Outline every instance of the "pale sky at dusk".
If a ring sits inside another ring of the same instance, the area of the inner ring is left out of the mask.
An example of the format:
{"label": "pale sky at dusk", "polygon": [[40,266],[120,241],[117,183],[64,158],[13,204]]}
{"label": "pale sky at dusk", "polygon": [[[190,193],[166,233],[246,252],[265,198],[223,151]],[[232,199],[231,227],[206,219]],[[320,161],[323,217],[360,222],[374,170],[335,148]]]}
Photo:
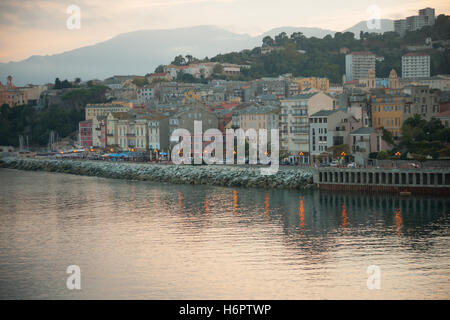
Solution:
{"label": "pale sky at dusk", "polygon": [[[257,35],[276,27],[286,26],[299,27],[316,27],[341,31],[369,18],[367,8],[372,5],[377,5],[381,10],[381,18],[396,19],[417,14],[418,8],[435,7],[437,15],[442,13],[450,14],[450,1],[446,0],[427,1],[409,0],[388,1],[356,0],[337,1],[323,0],[306,1],[298,0],[131,0],[124,1],[103,0],[0,0],[0,62],[18,61],[33,55],[55,54],[106,40],[118,34],[143,29],[168,29],[200,25],[215,25],[234,32]],[[65,22],[69,16],[66,12],[68,5],[78,5],[81,10],[81,30],[68,30]]]}

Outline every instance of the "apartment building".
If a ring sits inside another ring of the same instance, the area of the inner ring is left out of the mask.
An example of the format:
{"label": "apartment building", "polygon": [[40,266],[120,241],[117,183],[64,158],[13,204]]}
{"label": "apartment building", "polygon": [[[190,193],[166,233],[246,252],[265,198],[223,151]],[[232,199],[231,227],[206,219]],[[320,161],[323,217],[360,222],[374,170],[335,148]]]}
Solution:
{"label": "apartment building", "polygon": [[329,79],[325,78],[309,77],[303,77],[301,78],[296,78],[292,80],[294,82],[298,84],[298,89],[300,92],[305,90],[308,89],[313,89],[321,91],[328,92],[330,91],[330,84]]}
{"label": "apartment building", "polygon": [[[252,105],[243,109],[237,110],[233,113],[234,118],[238,117],[238,121],[239,127],[245,131],[249,129],[253,129],[257,132],[262,129],[267,130],[267,138],[269,142],[271,138],[271,129],[279,129],[279,118],[280,108],[275,106],[265,105],[266,106],[256,105]],[[232,127],[236,128],[235,126]]]}
{"label": "apartment building", "polygon": [[383,135],[382,130],[369,127],[362,127],[355,130],[350,133],[350,148],[353,158],[354,156],[355,163],[361,166],[367,165],[367,161],[370,153],[389,149],[390,148],[386,142],[382,138]]}
{"label": "apartment building", "polygon": [[106,116],[110,113],[125,112],[130,111],[133,107],[132,102],[126,102],[114,101],[110,103],[91,104],[87,104],[85,110],[85,120],[93,120],[97,116]]}
{"label": "apartment building", "polygon": [[341,109],[336,110],[321,110],[311,115],[309,119],[310,125],[310,152],[312,156],[316,156],[326,152],[331,147],[345,144],[349,145],[350,133],[354,130],[359,129],[362,125],[363,122],[359,121],[350,114]]}
{"label": "apartment building", "polygon": [[378,90],[372,94],[370,98],[371,118],[372,128],[384,128],[392,133],[394,137],[400,137],[400,129],[404,119],[404,111],[409,102],[408,97],[404,94],[402,90]]}
{"label": "apartment building", "polygon": [[155,94],[154,89],[152,86],[145,86],[141,88],[139,88],[136,90],[137,94],[137,100],[138,104],[143,104],[147,103],[151,101],[155,98]]}
{"label": "apartment building", "polygon": [[430,119],[440,113],[440,90],[432,89],[425,85],[410,85],[404,87],[403,90],[404,94],[408,97],[408,101],[409,103],[405,106],[403,118],[406,119],[416,114],[420,115],[427,120],[432,120]]}
{"label": "apartment building", "polygon": [[435,10],[436,9],[427,7],[418,11],[419,15],[407,17],[406,19],[394,20],[394,29],[399,35],[403,37],[408,31],[415,31],[420,29],[426,26],[431,26],[435,24],[436,21]]}
{"label": "apartment building", "polygon": [[423,78],[430,77],[430,55],[423,53],[408,53],[402,56],[402,78],[408,79],[409,78]]}
{"label": "apartment building", "polygon": [[309,163],[310,150],[309,125],[309,116],[321,110],[333,110],[335,107],[335,100],[330,96],[322,92],[312,92],[314,93],[302,94],[282,100],[281,101],[281,109],[280,132],[281,138],[280,149],[289,153],[289,161],[294,162]]}
{"label": "apartment building", "polygon": [[169,122],[169,118],[165,117],[161,114],[155,114],[146,117],[148,130],[148,149],[152,151],[158,151],[162,150],[164,151],[168,151],[169,143],[168,127]]}
{"label": "apartment building", "polygon": [[93,125],[92,120],[87,120],[79,122],[79,142],[81,146],[85,148],[89,148],[93,146]]}
{"label": "apartment building", "polygon": [[175,145],[177,142],[171,140],[170,138],[176,129],[187,129],[191,135],[192,149],[193,151],[195,147],[200,147],[203,148],[207,144],[203,142],[202,136],[194,136],[194,121],[202,121],[202,133],[209,129],[218,129],[218,119],[216,114],[208,110],[204,107],[200,105],[191,105],[185,107],[180,111],[169,118],[168,128],[169,142],[171,146]]}
{"label": "apartment building", "polygon": [[369,52],[355,52],[346,55],[346,80],[350,82],[355,80],[366,79],[368,74],[369,70],[373,70],[374,73],[375,71],[376,58],[375,55]]}
{"label": "apartment building", "polygon": [[93,147],[102,148],[102,149],[106,147],[107,143],[107,127],[106,129],[107,117],[105,116],[97,116],[93,118],[92,123],[92,141],[93,141],[92,145]]}

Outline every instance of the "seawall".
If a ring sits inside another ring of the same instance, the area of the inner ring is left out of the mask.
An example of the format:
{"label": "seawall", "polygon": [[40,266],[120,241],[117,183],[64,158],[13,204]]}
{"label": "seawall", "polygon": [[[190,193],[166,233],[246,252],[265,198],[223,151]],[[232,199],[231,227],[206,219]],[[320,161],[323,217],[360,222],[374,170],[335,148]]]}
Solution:
{"label": "seawall", "polygon": [[275,188],[290,189],[305,189],[313,187],[313,175],[310,170],[298,168],[283,168],[273,175],[261,175],[260,168],[244,166],[204,165],[195,166],[189,165],[151,164],[96,161],[43,159],[9,158],[0,158],[0,167],[23,170],[55,172],[118,179],[164,182],[178,184],[198,184],[235,187]]}

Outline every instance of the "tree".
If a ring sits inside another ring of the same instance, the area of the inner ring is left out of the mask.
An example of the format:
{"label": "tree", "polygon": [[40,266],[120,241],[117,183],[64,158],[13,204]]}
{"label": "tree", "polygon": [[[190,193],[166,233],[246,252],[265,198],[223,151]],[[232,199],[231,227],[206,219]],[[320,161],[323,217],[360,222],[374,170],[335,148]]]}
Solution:
{"label": "tree", "polygon": [[394,144],[394,140],[393,135],[390,131],[387,130],[383,127],[381,128],[382,132],[382,139],[386,142],[392,145]]}
{"label": "tree", "polygon": [[224,70],[223,66],[219,63],[215,65],[213,69],[213,73],[216,74],[222,74]]}
{"label": "tree", "polygon": [[438,158],[444,149],[445,150],[450,141],[450,128],[444,128],[443,124],[438,119],[432,119],[428,121],[417,114],[405,120],[401,128],[401,137],[398,144],[398,149],[418,156],[430,156],[434,158]]}
{"label": "tree", "polygon": [[144,87],[142,86],[148,85],[148,81],[146,77],[140,78],[137,77],[133,79],[132,83],[139,87]]}
{"label": "tree", "polygon": [[287,36],[286,32],[281,32],[281,33],[275,36],[275,43],[279,46],[284,46],[286,44],[289,39],[288,34]]}
{"label": "tree", "polygon": [[178,66],[180,66],[186,65],[186,59],[181,55],[179,55],[174,58],[174,60],[170,63]]}
{"label": "tree", "polygon": [[385,160],[389,159],[389,153],[386,151],[382,151],[378,152],[378,153],[376,157],[377,160]]}
{"label": "tree", "polygon": [[54,88],[56,89],[60,89],[62,88],[62,84],[59,78],[56,78],[54,84]]}
{"label": "tree", "polygon": [[262,41],[263,42],[263,46],[273,46],[274,43],[274,39],[273,41],[272,37],[268,36],[265,36]]}
{"label": "tree", "polygon": [[61,86],[63,88],[71,88],[72,86],[72,84],[66,79],[62,81]]}
{"label": "tree", "polygon": [[163,65],[159,65],[159,66],[155,68],[154,73],[163,73],[165,68],[165,66]]}

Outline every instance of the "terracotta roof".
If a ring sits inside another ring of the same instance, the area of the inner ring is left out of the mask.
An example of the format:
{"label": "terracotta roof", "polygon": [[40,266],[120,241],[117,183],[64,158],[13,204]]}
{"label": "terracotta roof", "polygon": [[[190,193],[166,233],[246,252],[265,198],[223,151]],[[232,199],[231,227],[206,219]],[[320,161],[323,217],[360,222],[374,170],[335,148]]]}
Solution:
{"label": "terracotta roof", "polygon": [[353,52],[350,54],[355,55],[373,55],[373,53],[366,51],[360,51],[358,52]]}
{"label": "terracotta roof", "polygon": [[412,53],[408,53],[402,56],[429,56],[429,54],[424,53],[410,52]]}
{"label": "terracotta roof", "polygon": [[169,74],[165,72],[162,73],[154,73],[150,74],[150,77],[161,77],[166,76]]}
{"label": "terracotta roof", "polygon": [[450,117],[450,110],[449,110],[442,112],[435,116],[436,117]]}

